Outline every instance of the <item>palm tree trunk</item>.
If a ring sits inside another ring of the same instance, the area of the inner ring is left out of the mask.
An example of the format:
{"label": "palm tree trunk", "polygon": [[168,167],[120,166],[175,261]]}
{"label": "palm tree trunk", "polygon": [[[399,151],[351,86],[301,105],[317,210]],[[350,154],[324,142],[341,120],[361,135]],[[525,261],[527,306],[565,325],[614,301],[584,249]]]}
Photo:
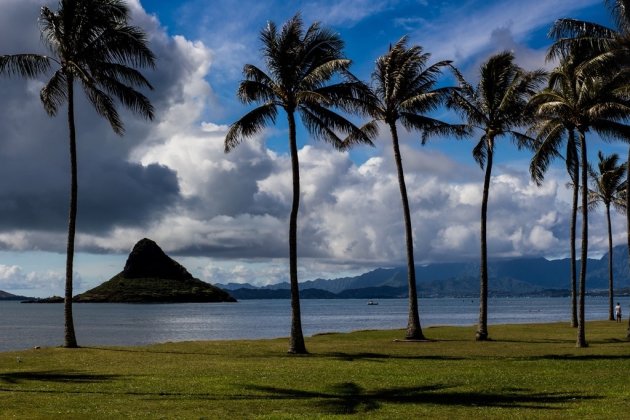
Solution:
{"label": "palm tree trunk", "polygon": [[488,280],[487,242],[487,209],[493,160],[493,138],[488,138],[486,170],[485,172],[481,211],[481,225],[480,238],[481,252],[480,275],[480,303],[478,327],[476,334],[476,341],[485,341],[489,339],[488,334],[487,322]]}
{"label": "palm tree trunk", "polygon": [[70,204],[69,215],[66,260],[66,277],[64,307],[65,332],[64,347],[69,348],[78,348],[74,326],[72,308],[73,286],[73,270],[74,248],[76,225],[78,187],[77,176],[77,165],[76,138],[74,116],[73,80],[72,76],[67,74],[68,112],[68,117],[70,148],[71,178]]}
{"label": "palm tree trunk", "polygon": [[413,235],[409,205],[402,163],[396,126],[395,123],[389,123],[391,133],[399,185],[401,195],[405,228],[407,263],[408,288],[409,294],[409,304],[408,323],[405,338],[409,340],[418,340],[425,339],[420,325],[417,290],[415,270],[415,263],[413,249]]}
{"label": "palm tree trunk", "polygon": [[301,316],[299,290],[297,268],[297,218],[299,209],[300,193],[300,182],[298,152],[297,146],[295,121],[293,112],[287,112],[289,128],[289,136],[293,181],[293,197],[290,217],[289,236],[289,253],[290,275],[291,301],[291,310],[292,308],[290,339],[288,352],[292,354],[306,354],[307,352],[305,345],[301,323]]}
{"label": "palm tree trunk", "polygon": [[[626,190],[626,207],[627,229],[627,234],[628,254],[629,270],[630,268],[630,148],[629,146],[628,155],[627,169]],[[630,338],[630,315],[629,318],[627,333],[627,338]]]}
{"label": "palm tree trunk", "polygon": [[606,208],[607,223],[608,231],[608,237],[609,253],[608,257],[609,285],[609,320],[615,320],[614,313],[614,306],[613,273],[613,253],[612,232],[611,228],[610,205],[607,203]]}
{"label": "palm tree trunk", "polygon": [[576,347],[588,347],[585,337],[585,292],[588,248],[588,199],[587,168],[588,166],[586,141],[583,129],[579,131],[580,138],[581,164],[581,182],[582,194],[581,198],[582,216],[581,255],[581,263],[579,283],[578,316],[577,340]]}
{"label": "palm tree trunk", "polygon": [[576,233],[577,215],[580,183],[579,182],[579,164],[575,164],[573,168],[572,181],[573,179],[573,194],[571,220],[570,233],[570,259],[571,291],[571,327],[575,328],[578,326],[577,311],[577,291],[576,248],[575,244],[576,240]]}

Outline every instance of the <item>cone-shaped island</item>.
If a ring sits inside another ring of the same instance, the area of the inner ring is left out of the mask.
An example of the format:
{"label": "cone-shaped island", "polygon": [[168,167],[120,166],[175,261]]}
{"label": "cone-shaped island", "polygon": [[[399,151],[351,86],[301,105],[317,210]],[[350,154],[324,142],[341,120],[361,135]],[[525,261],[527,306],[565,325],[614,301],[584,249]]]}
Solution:
{"label": "cone-shaped island", "polygon": [[135,245],[127,260],[123,271],[104,283],[75,297],[73,301],[99,303],[103,302],[130,303],[182,303],[205,302],[235,302],[236,300],[225,291],[195,278],[180,264],[165,254],[161,248],[152,240],[144,238]]}

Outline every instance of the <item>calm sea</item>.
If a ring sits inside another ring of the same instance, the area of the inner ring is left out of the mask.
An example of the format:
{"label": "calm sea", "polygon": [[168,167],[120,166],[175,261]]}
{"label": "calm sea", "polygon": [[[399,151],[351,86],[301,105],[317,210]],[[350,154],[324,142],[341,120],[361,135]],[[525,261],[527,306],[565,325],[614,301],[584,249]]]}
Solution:
{"label": "calm sea", "polygon": [[[289,336],[290,304],[289,300],[247,300],[236,303],[134,305],[130,304],[74,304],[76,334],[79,344],[85,346],[112,345],[138,345],[171,341],[274,338]],[[302,300],[303,331],[306,336],[326,332],[343,332],[366,329],[390,329],[405,328],[407,320],[407,299],[386,299],[378,301],[378,305],[367,305],[366,300],[344,300]],[[0,351],[18,350],[40,346],[57,346],[63,343],[63,304],[22,304],[18,302],[0,301]],[[489,323],[538,323],[570,320],[570,303],[569,298],[489,298]],[[420,300],[421,323],[423,327],[438,325],[476,325],[478,314],[478,299],[433,298]],[[607,298],[587,298],[586,315],[587,320],[608,319]],[[630,297],[619,298],[627,321]]]}

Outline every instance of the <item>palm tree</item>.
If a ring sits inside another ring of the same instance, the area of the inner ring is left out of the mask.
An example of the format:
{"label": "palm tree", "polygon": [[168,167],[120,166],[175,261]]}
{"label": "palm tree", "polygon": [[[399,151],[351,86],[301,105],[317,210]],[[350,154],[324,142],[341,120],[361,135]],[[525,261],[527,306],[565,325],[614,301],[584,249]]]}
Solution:
{"label": "palm tree", "polygon": [[450,65],[450,61],[441,61],[428,66],[429,53],[424,53],[421,46],[407,46],[407,37],[403,37],[394,45],[390,47],[388,52],[377,59],[375,70],[372,74],[373,87],[367,112],[372,119],[367,125],[376,127],[379,122],[385,123],[390,131],[402,203],[406,243],[407,270],[409,297],[409,312],[406,339],[424,339],[420,323],[413,246],[413,233],[410,212],[399,141],[397,123],[399,122],[408,130],[415,130],[423,132],[423,143],[429,135],[439,133],[457,133],[459,128],[432,118],[426,115],[445,102],[452,89],[448,87],[435,88],[443,67]]}
{"label": "palm tree", "polygon": [[56,68],[52,76],[41,90],[40,97],[45,109],[50,116],[55,116],[62,105],[67,101],[67,118],[69,130],[71,173],[71,186],[67,249],[64,315],[65,319],[65,333],[64,346],[71,348],[77,347],[72,311],[73,269],[74,246],[77,212],[77,169],[76,132],[74,110],[74,89],[75,81],[79,82],[86,96],[97,112],[109,122],[114,132],[120,135],[124,134],[124,127],[117,111],[114,98],[136,113],[148,119],[153,118],[153,108],[148,99],[134,87],[151,87],[149,83],[135,67],[154,66],[154,56],[148,47],[144,34],[139,28],[128,25],[129,9],[122,0],[60,0],[58,10],[54,11],[42,6],[40,18],[42,38],[51,55],[23,54],[0,56],[0,72],[28,77],[36,77]]}
{"label": "palm tree", "polygon": [[586,347],[585,331],[584,302],[587,261],[588,239],[588,192],[587,177],[588,173],[587,142],[586,133],[592,130],[604,138],[627,138],[630,134],[630,128],[623,123],[630,105],[623,93],[627,84],[627,77],[623,72],[619,72],[612,76],[604,75],[597,76],[592,74],[587,75],[579,69],[575,76],[563,75],[560,71],[555,77],[566,78],[567,88],[560,91],[547,89],[536,95],[536,99],[539,104],[538,113],[544,115],[559,115],[569,124],[574,127],[578,137],[580,172],[582,221],[579,289],[578,308],[578,322],[577,347]]}
{"label": "palm tree", "polygon": [[593,210],[601,203],[605,205],[608,233],[608,247],[609,295],[609,320],[615,320],[614,313],[613,269],[613,254],[612,231],[610,213],[611,204],[619,210],[623,210],[624,206],[620,194],[624,188],[624,179],[626,172],[626,165],[619,165],[619,157],[616,153],[606,156],[600,151],[598,153],[598,170],[596,171],[591,167],[588,168],[589,176],[595,188],[589,190],[588,199],[589,210]]}
{"label": "palm tree", "polygon": [[[370,137],[375,131],[367,126],[363,131],[330,107],[337,107],[350,112],[359,106],[357,100],[364,92],[363,84],[350,77],[347,72],[351,62],[342,55],[343,42],[339,36],[315,23],[304,29],[302,19],[298,14],[286,22],[279,31],[274,23],[270,22],[261,32],[262,50],[268,73],[251,64],[244,65],[244,80],[239,84],[238,97],[245,104],[261,104],[231,125],[225,139],[225,151],[229,152],[246,138],[256,134],[269,123],[275,123],[279,108],[283,109],[287,116],[289,132],[289,146],[292,165],[293,185],[293,196],[289,227],[289,255],[292,317],[289,353],[307,353],[302,333],[297,268],[297,221],[300,193],[299,167],[295,115],[297,111],[308,131],[315,137],[331,143],[336,149],[344,149],[355,143],[361,142],[371,144]],[[348,76],[345,80],[338,83],[330,84],[331,79],[337,75]],[[336,132],[348,134],[345,139],[340,138]]]}
{"label": "palm tree", "polygon": [[[556,21],[550,32],[550,36],[556,40],[549,52],[549,57],[557,57],[570,54],[578,48],[592,50],[591,58],[588,62],[593,69],[601,71],[609,72],[627,67],[630,61],[630,2],[626,0],[605,0],[605,4],[608,9],[615,23],[616,28],[611,28],[591,22],[567,18]],[[627,166],[628,179],[626,197],[626,208],[630,207],[630,150],[629,152]],[[630,264],[630,214],[627,212],[627,226],[628,260]],[[630,339],[630,317],[626,336]]]}
{"label": "palm tree", "polygon": [[564,158],[569,176],[571,180],[569,184],[573,190],[570,224],[570,277],[571,299],[571,324],[574,328],[578,326],[577,305],[577,286],[576,249],[575,245],[579,191],[579,176],[580,170],[578,152],[578,145],[575,138],[575,126],[570,115],[564,115],[556,112],[560,109],[548,107],[547,101],[555,102],[559,96],[566,102],[575,102],[577,95],[576,88],[577,67],[580,63],[574,56],[564,57],[560,65],[553,70],[549,76],[548,87],[540,93],[533,96],[529,104],[536,114],[536,118],[530,131],[536,133],[536,140],[534,144],[534,155],[530,163],[530,171],[532,179],[540,186],[548,166],[553,158],[562,157],[559,149],[566,138],[566,150]]}
{"label": "palm tree", "polygon": [[489,191],[496,140],[503,136],[509,136],[520,146],[526,145],[531,139],[516,130],[532,122],[532,117],[528,110],[528,100],[534,94],[537,87],[544,79],[545,73],[541,70],[527,72],[514,63],[514,55],[510,52],[502,52],[491,57],[480,68],[480,79],[476,87],[469,84],[459,72],[455,72],[461,88],[452,95],[448,105],[463,116],[471,130],[482,132],[479,141],[473,150],[473,157],[485,172],[481,210],[481,223],[480,304],[479,322],[475,340],[481,341],[488,340],[487,315],[488,282],[487,251],[487,212]]}

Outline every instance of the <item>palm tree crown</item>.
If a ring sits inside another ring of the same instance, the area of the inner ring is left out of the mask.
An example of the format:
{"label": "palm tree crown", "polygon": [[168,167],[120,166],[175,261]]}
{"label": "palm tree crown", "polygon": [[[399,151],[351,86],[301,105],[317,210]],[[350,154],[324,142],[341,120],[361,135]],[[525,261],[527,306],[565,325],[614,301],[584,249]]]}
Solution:
{"label": "palm tree crown", "polygon": [[0,71],[32,77],[45,73],[53,67],[58,67],[42,90],[40,96],[46,110],[51,115],[56,115],[60,106],[68,100],[67,84],[75,80],[79,81],[95,110],[108,121],[116,133],[124,134],[124,126],[116,109],[113,97],[117,99],[126,107],[146,118],[153,118],[153,108],[148,99],[133,87],[152,87],[147,80],[135,67],[153,67],[155,59],[147,44],[144,33],[138,28],[128,25],[129,9],[122,0],[61,0],[57,12],[42,6],[40,20],[42,39],[52,55],[23,54],[0,56]]}
{"label": "palm tree crown", "polygon": [[[352,77],[348,72],[351,61],[343,56],[343,41],[339,36],[315,22],[305,30],[299,13],[283,25],[280,31],[272,21],[260,32],[267,73],[254,65],[246,64],[243,70],[244,80],[240,83],[237,94],[239,99],[246,104],[261,104],[231,125],[225,140],[225,151],[229,152],[244,139],[257,133],[270,123],[275,123],[279,107],[289,113],[298,112],[304,125],[313,136],[330,143],[337,149],[344,149],[356,143],[371,143],[370,136],[374,131],[361,130],[350,121],[329,108],[334,107],[353,112],[362,107],[360,99],[364,93],[362,84]],[[337,75],[345,76],[345,80],[337,83],[328,83]],[[338,133],[347,134],[342,139]]]}
{"label": "palm tree crown", "polygon": [[[331,108],[338,108],[345,111],[363,110],[365,100],[365,86],[347,72],[351,62],[342,55],[343,42],[339,36],[315,23],[304,29],[301,17],[296,15],[284,24],[280,31],[272,21],[261,31],[262,51],[268,72],[250,64],[245,65],[243,70],[244,80],[240,83],[237,94],[240,100],[246,104],[259,104],[229,127],[224,144],[226,153],[230,151],[246,138],[254,135],[267,125],[276,122],[279,107],[286,112],[289,129],[289,145],[292,165],[293,185],[293,197],[289,225],[289,262],[292,316],[289,353],[307,353],[302,332],[297,271],[297,218],[299,207],[300,185],[295,113],[299,114],[304,125],[313,136],[332,144],[337,149],[345,149],[356,143],[371,143],[371,138],[375,132],[374,127],[368,126],[361,129]],[[336,83],[330,83],[335,76],[341,76],[342,80]]]}
{"label": "palm tree crown", "polygon": [[606,156],[599,150],[598,157],[597,171],[591,167],[587,169],[594,188],[589,190],[588,199],[588,206],[590,211],[596,208],[600,203],[607,207],[612,206],[622,211],[624,208],[623,202],[619,200],[620,194],[623,190],[625,178],[626,167],[619,164],[619,157],[616,153]]}
{"label": "palm tree crown", "polygon": [[440,61],[429,66],[428,61],[431,54],[423,52],[422,46],[415,45],[407,48],[407,37],[403,37],[394,45],[390,47],[388,53],[378,58],[375,70],[372,75],[374,86],[374,94],[368,112],[373,117],[374,122],[381,121],[387,124],[395,124],[399,121],[407,129],[421,131],[425,140],[429,135],[438,133],[449,134],[457,132],[458,127],[430,117],[427,114],[435,110],[446,101],[453,88],[449,87],[435,88],[444,67],[449,67],[452,61]]}
{"label": "palm tree crown", "polygon": [[537,88],[544,79],[545,73],[541,70],[530,72],[525,71],[514,63],[514,55],[510,52],[503,52],[493,56],[480,67],[480,79],[476,87],[471,86],[458,71],[456,76],[460,84],[460,89],[453,94],[449,101],[449,106],[461,114],[471,131],[478,130],[483,133],[473,151],[473,156],[483,169],[488,154],[494,146],[494,139],[504,135],[510,136],[520,146],[528,145],[530,138],[517,131],[533,122],[533,115],[529,111],[528,102],[531,96],[535,94]]}

